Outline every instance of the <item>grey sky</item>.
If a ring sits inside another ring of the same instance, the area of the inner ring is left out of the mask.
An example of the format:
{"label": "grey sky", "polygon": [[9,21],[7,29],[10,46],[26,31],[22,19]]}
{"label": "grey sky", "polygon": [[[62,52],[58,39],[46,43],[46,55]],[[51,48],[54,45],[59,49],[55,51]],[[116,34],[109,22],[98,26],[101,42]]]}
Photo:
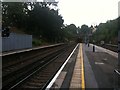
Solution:
{"label": "grey sky", "polygon": [[[58,1],[59,3],[58,2],[59,13],[63,16],[64,22],[64,24],[69,24],[73,23],[77,26],[82,26],[80,25],[86,24],[90,26],[92,25],[96,25],[97,24],[106,22],[108,20],[112,20],[117,18],[118,16],[118,3],[120,0],[48,0],[49,1]],[[11,1],[9,2],[15,1],[13,2],[22,1],[26,1],[24,0],[1,0],[4,1]],[[42,0],[25,0],[28,1],[44,1]],[[47,0],[43,0],[46,1],[47,1]]]}
{"label": "grey sky", "polygon": [[107,21],[108,20],[116,19],[118,16],[118,1],[120,1],[120,0],[56,0],[59,1],[58,6],[59,10],[60,8],[59,12],[63,17],[65,21],[64,24],[69,24],[73,23],[77,26],[81,26],[82,24],[86,24],[90,26],[91,24],[94,25],[101,23],[103,23]]}

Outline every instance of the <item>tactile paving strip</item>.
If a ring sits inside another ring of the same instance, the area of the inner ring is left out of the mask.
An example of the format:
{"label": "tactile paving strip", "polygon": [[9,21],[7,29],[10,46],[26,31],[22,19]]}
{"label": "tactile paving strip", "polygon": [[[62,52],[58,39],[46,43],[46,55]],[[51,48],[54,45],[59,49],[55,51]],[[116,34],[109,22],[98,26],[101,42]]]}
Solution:
{"label": "tactile paving strip", "polygon": [[70,87],[71,88],[80,88],[84,89],[85,87],[84,76],[84,72],[83,59],[82,46],[82,44],[79,45],[79,50],[76,62],[74,69],[73,75],[71,80]]}

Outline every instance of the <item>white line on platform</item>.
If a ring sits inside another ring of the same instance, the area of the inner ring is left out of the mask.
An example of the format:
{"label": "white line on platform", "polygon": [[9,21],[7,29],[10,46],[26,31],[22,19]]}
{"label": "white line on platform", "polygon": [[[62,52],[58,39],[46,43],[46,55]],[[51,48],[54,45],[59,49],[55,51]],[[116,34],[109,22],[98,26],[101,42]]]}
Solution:
{"label": "white line on platform", "polygon": [[64,63],[57,73],[51,81],[46,88],[46,90],[49,90],[52,86],[55,81],[63,69],[71,57],[75,51],[79,44],[78,43],[72,52]]}
{"label": "white line on platform", "polygon": [[[105,52],[117,58],[118,58],[118,53],[115,52],[105,48],[95,45],[95,47],[103,51],[104,52]],[[92,46],[94,45],[92,44],[91,44]]]}
{"label": "white line on platform", "polygon": [[105,63],[101,62],[95,62],[95,64],[103,65]]}

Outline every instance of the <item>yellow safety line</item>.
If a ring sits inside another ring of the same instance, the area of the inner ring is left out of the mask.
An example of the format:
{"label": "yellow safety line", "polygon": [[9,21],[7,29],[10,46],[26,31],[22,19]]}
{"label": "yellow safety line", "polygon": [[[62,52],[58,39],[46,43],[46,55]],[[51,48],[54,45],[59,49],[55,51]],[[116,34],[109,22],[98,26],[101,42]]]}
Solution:
{"label": "yellow safety line", "polygon": [[84,68],[83,57],[82,44],[80,42],[80,52],[81,50],[80,55],[81,53],[80,57],[81,61],[82,66],[81,64],[82,70],[81,69],[82,73],[81,71],[82,75],[82,90],[85,90],[85,83],[84,72]]}

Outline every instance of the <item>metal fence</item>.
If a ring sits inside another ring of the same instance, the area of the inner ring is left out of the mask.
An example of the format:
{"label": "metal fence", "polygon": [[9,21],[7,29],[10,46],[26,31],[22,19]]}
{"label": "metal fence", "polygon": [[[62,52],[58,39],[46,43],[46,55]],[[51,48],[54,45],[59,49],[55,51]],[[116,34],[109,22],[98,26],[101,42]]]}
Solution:
{"label": "metal fence", "polygon": [[10,33],[10,36],[8,37],[2,37],[2,51],[7,51],[19,49],[31,48],[32,46],[32,35],[18,34],[14,33]]}

